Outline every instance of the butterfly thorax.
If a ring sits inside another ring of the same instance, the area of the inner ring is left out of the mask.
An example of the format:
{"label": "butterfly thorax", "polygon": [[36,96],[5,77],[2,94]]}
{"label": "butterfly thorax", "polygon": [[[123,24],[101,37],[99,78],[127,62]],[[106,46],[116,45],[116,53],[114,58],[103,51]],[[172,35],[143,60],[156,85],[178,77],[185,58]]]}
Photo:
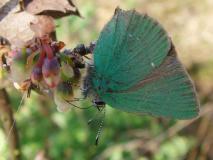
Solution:
{"label": "butterfly thorax", "polygon": [[87,74],[84,78],[83,83],[82,93],[85,98],[88,97],[92,99],[92,102],[95,108],[98,108],[96,109],[101,110],[101,108],[105,107],[105,103],[102,99],[101,101],[100,95],[104,88],[100,87],[102,86],[101,79],[98,79],[97,75],[95,74],[93,69],[93,65],[89,65],[87,68]]}
{"label": "butterfly thorax", "polygon": [[93,65],[89,65],[87,66],[87,70],[86,74],[87,73],[83,80],[83,84],[82,93],[85,98],[88,97],[92,97],[90,98],[96,97],[96,95],[93,83],[94,72],[94,68],[93,70],[94,66]]}

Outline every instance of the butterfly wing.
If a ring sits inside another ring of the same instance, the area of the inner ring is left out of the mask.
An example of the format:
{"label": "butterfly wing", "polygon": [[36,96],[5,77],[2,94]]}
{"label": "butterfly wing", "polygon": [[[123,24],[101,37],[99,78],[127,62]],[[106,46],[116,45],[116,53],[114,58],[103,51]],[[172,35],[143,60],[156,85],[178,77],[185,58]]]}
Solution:
{"label": "butterfly wing", "polygon": [[129,112],[140,113],[148,113],[157,116],[163,116],[175,118],[180,119],[187,119],[192,118],[197,116],[199,112],[199,103],[196,97],[195,90],[189,77],[179,61],[175,55],[169,55],[161,65],[148,76],[140,82],[127,90],[122,91],[118,92],[110,92],[106,93],[102,96],[103,100],[107,102],[111,106],[118,109]]}
{"label": "butterfly wing", "polygon": [[141,15],[134,11],[124,11],[117,9],[115,14],[111,21],[106,25],[101,34],[94,51],[94,68],[92,74],[92,87],[101,99],[111,106],[124,111],[138,113],[149,113],[158,116],[164,116],[182,119],[186,119],[194,117],[198,115],[198,103],[193,86],[189,77],[176,56],[176,52],[171,42],[163,28],[155,21],[146,15]]}
{"label": "butterfly wing", "polygon": [[167,35],[165,30],[153,19],[146,15],[142,15],[138,13],[134,10],[126,11],[117,8],[113,17],[109,22],[104,28],[100,36],[95,48],[94,53],[94,64],[96,72],[100,76],[108,78],[116,83],[111,83],[113,90],[117,90],[126,89],[138,82],[146,76],[153,70],[153,66],[158,67],[162,62],[166,56],[171,46],[170,40]]}

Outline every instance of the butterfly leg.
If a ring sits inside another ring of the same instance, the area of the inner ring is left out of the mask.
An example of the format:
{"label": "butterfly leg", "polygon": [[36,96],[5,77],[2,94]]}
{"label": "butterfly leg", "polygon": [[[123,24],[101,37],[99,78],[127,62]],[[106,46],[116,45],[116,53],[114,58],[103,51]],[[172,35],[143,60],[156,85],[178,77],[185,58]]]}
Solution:
{"label": "butterfly leg", "polygon": [[102,107],[100,108],[99,109],[95,114],[93,118],[92,118],[88,121],[88,125],[89,125],[95,120],[97,120],[97,116],[100,117],[101,115],[101,120],[99,121],[97,135],[96,133],[95,143],[96,147],[98,145],[101,134],[103,129],[105,117],[105,111],[106,113],[105,108],[106,107]]}
{"label": "butterfly leg", "polygon": [[106,113],[105,108],[102,108],[103,112],[103,117],[100,123],[98,131],[96,136],[95,145],[97,146],[99,144],[99,140],[103,129],[105,117],[105,111]]}
{"label": "butterfly leg", "polygon": [[100,109],[102,110],[96,110],[96,112],[94,116],[88,120],[88,125],[90,125],[95,119],[95,121],[99,118],[96,118],[100,116],[100,114],[104,108]]}

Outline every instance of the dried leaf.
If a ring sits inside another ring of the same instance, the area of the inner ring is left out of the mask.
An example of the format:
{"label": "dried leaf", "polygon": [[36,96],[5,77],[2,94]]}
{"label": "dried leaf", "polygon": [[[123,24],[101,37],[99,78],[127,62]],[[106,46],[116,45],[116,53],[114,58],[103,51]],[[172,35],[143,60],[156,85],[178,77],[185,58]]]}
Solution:
{"label": "dried leaf", "polygon": [[[0,35],[7,38],[13,46],[17,46],[21,47],[22,46],[28,41],[32,39],[35,35],[35,34],[41,36],[44,34],[48,34],[54,31],[54,23],[53,18],[45,16],[36,16],[24,11],[22,12],[17,12],[21,9],[20,8],[18,4],[18,0],[13,0],[9,1],[3,0],[6,4],[1,4],[4,2],[0,2],[1,10],[0,8],[0,17],[3,17],[3,19],[0,19]],[[3,11],[2,8],[3,8],[5,9]]]}
{"label": "dried leaf", "polygon": [[41,37],[45,35],[49,35],[50,33],[54,32],[55,28],[54,19],[52,17],[48,16],[35,16],[37,17],[34,21],[30,23],[30,27],[37,37]]}
{"label": "dried leaf", "polygon": [[[1,0],[0,5],[0,35],[7,38],[13,46],[17,46],[22,47],[24,44],[35,36],[39,36],[40,37],[46,34],[50,34],[50,33],[54,32],[55,27],[53,18],[58,18],[69,15],[76,15],[80,16],[79,12],[71,0],[28,0]],[[18,4],[23,4],[25,11],[20,12],[20,8],[23,8]],[[48,16],[40,16],[42,15],[50,15]]]}
{"label": "dried leaf", "polygon": [[71,0],[34,0],[21,0],[23,1],[24,9],[28,12],[35,15],[45,15],[50,16],[54,18],[60,18],[65,16],[72,15],[80,16],[80,14],[78,10]]}
{"label": "dried leaf", "polygon": [[30,23],[31,22],[35,20],[35,16],[25,12],[21,12],[16,14],[14,13],[10,14],[3,19],[0,23],[0,35],[7,38],[10,42],[12,44],[22,45],[22,43],[31,39],[34,35],[33,31],[31,30],[29,25]]}

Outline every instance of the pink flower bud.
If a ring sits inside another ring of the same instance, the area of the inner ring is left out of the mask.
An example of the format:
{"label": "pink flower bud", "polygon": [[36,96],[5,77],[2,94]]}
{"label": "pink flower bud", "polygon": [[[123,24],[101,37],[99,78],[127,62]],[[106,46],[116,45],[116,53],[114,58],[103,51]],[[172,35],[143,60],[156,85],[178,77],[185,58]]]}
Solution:
{"label": "pink flower bud", "polygon": [[51,88],[55,88],[58,84],[60,80],[60,67],[59,63],[57,59],[57,57],[56,57],[49,59],[50,58],[45,58],[42,68],[42,71],[43,77],[47,85]]}
{"label": "pink flower bud", "polygon": [[31,76],[32,83],[37,84],[42,80],[42,68],[37,66],[35,66],[32,71]]}

